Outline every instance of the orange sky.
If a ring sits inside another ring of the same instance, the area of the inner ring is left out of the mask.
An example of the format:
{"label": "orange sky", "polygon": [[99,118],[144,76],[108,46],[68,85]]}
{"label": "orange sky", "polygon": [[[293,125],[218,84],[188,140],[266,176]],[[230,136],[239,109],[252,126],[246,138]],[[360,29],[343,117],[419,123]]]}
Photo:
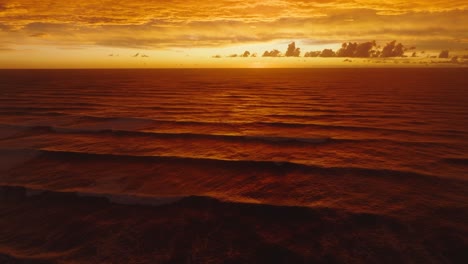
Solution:
{"label": "orange sky", "polygon": [[[73,1],[51,0],[0,0],[0,68],[37,68],[168,67],[289,67],[394,65],[416,66],[427,65],[460,66],[467,65],[468,43],[468,0],[405,1],[401,0],[324,0],[300,1],[278,0],[260,1],[228,0],[206,1],[180,0],[153,1],[143,0],[87,0]],[[411,47],[417,47],[404,53],[409,57],[414,54],[415,58],[353,58],[346,61],[342,58],[303,58],[305,52],[329,48],[337,51],[343,42],[365,42],[374,40],[378,43],[375,49],[380,49],[393,40],[403,43],[405,50]],[[301,49],[300,57],[262,58],[263,52],[278,49],[284,56],[289,43],[294,42]],[[247,51],[258,57],[230,58],[233,54],[240,55]],[[437,58],[441,50],[450,50],[447,58]]]}

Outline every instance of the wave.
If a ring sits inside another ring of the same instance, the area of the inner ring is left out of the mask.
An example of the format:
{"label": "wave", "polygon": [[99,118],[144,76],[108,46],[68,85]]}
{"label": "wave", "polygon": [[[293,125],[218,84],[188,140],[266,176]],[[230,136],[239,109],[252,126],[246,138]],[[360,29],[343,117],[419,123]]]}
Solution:
{"label": "wave", "polygon": [[103,129],[109,128],[109,126],[151,126],[156,128],[160,126],[175,126],[204,127],[223,127],[230,128],[235,131],[240,127],[251,128],[267,128],[271,129],[280,128],[291,128],[314,129],[330,130],[349,131],[371,131],[385,133],[400,133],[416,135],[427,135],[427,132],[422,133],[422,132],[385,127],[363,126],[341,125],[335,125],[301,122],[280,122],[258,121],[252,122],[238,121],[224,122],[206,121],[184,120],[170,120],[134,117],[106,117],[83,115],[69,115],[70,119],[76,120],[75,123],[82,123],[86,124],[91,122],[93,126]]}
{"label": "wave", "polygon": [[94,108],[87,107],[83,106],[79,106],[71,107],[70,106],[66,107],[15,107],[11,106],[13,107],[0,107],[0,111],[4,111],[6,112],[10,111],[17,112],[19,111],[24,112],[30,112],[34,114],[35,112],[40,111],[48,111],[46,112],[55,111],[79,111],[94,110]]}
{"label": "wave", "polygon": [[23,116],[32,117],[30,116],[37,117],[52,117],[69,116],[69,115],[64,113],[58,112],[32,112],[34,113],[23,111],[1,111],[0,109],[0,115],[7,115],[11,116],[12,115],[19,116]]}
{"label": "wave", "polygon": [[[423,213],[407,208],[412,214],[394,216],[380,212],[372,213],[325,207],[278,206],[273,205],[224,202],[210,197],[189,196],[173,203],[153,207],[115,204],[103,197],[85,197],[72,192],[47,191],[27,197],[28,188],[2,186],[0,190],[0,211],[2,215],[0,234],[2,245],[0,256],[1,263],[174,263],[224,263],[229,259],[233,263],[377,263],[388,261],[389,256],[396,256],[401,263],[413,263],[415,258],[423,262],[460,263],[458,256],[465,257],[468,246],[465,224],[455,219],[466,219],[466,209],[446,206],[442,209],[428,202],[430,213]],[[440,213],[440,209],[454,213],[452,218]],[[449,252],[446,254],[428,254],[428,252]],[[239,255],[243,258],[233,257]]]}
{"label": "wave", "polygon": [[0,201],[20,201],[29,197],[38,196],[45,194],[59,194],[63,196],[74,196],[79,197],[103,199],[110,203],[126,205],[139,205],[156,206],[174,203],[190,196],[167,196],[163,197],[143,195],[133,194],[116,194],[92,192],[84,192],[76,191],[72,192],[41,189],[24,186],[16,186],[4,185],[0,187]]}
{"label": "wave", "polygon": [[45,259],[37,258],[14,256],[10,254],[6,254],[2,252],[0,252],[0,263],[11,264],[54,264],[57,262],[47,260]]}
{"label": "wave", "polygon": [[151,131],[133,131],[125,130],[81,128],[71,128],[48,126],[14,126],[14,127],[26,130],[28,132],[33,134],[38,133],[58,133],[81,134],[95,134],[119,136],[146,137],[167,138],[180,138],[203,139],[211,139],[229,141],[257,141],[275,143],[315,143],[313,144],[325,143],[335,141],[349,141],[347,140],[341,140],[324,137],[292,137],[270,136],[257,136],[239,135],[217,134],[186,133],[170,133]]}
{"label": "wave", "polygon": [[254,143],[265,143],[277,145],[284,144],[300,144],[305,146],[309,145],[347,143],[367,143],[388,144],[421,145],[443,145],[445,142],[415,141],[405,141],[386,139],[375,138],[359,139],[332,138],[330,137],[293,137],[258,135],[224,134],[191,133],[189,132],[174,133],[140,130],[142,131],[135,131],[115,129],[85,128],[73,128],[49,126],[21,126],[0,124],[0,127],[18,129],[23,133],[11,136],[11,138],[47,133],[56,134],[54,133],[89,135],[106,135],[122,137],[145,137],[163,139],[175,139],[212,140],[217,140],[231,142]]}
{"label": "wave", "polygon": [[434,175],[410,171],[386,169],[377,169],[361,167],[326,167],[315,165],[284,161],[250,160],[240,160],[171,156],[159,156],[129,155],[98,153],[67,151],[44,149],[0,149],[0,155],[16,156],[39,157],[55,160],[78,161],[109,161],[121,164],[134,163],[152,164],[158,163],[177,168],[185,168],[189,170],[197,168],[202,168],[226,169],[233,172],[245,171],[248,172],[261,170],[260,171],[271,173],[271,175],[282,175],[289,172],[300,172],[304,174],[312,174],[324,176],[375,177],[397,179],[422,179],[426,181],[444,181],[463,182],[466,180],[443,177],[443,175]]}
{"label": "wave", "polygon": [[446,158],[442,159],[442,162],[449,163],[449,164],[462,165],[468,166],[468,158]]}

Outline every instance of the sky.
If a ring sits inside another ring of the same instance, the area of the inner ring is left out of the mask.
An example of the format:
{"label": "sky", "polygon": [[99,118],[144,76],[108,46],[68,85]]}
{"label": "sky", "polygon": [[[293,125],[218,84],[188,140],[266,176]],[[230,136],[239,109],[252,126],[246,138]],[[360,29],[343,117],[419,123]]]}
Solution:
{"label": "sky", "polygon": [[0,68],[103,68],[252,67],[282,67],[403,66],[454,66],[468,66],[468,0],[434,0],[428,1],[386,0],[268,0],[264,1],[222,0],[211,1],[177,0],[154,1],[148,0],[86,0],[74,1],[52,0],[0,0]]}

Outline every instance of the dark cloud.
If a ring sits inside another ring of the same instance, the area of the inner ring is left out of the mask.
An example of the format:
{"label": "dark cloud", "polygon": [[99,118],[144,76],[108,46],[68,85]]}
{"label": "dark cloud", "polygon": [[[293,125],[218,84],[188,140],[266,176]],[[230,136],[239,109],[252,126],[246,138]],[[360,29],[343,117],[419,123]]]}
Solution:
{"label": "dark cloud", "polygon": [[336,55],[336,53],[331,49],[324,49],[320,54],[319,56],[322,57],[335,57]]}
{"label": "dark cloud", "polygon": [[331,49],[325,49],[321,51],[314,51],[306,52],[304,55],[304,57],[336,57],[336,52]]}
{"label": "dark cloud", "polygon": [[445,50],[441,51],[438,57],[441,58],[449,58],[449,50]]}
{"label": "dark cloud", "polygon": [[[362,42],[364,43],[351,42],[343,43],[341,48],[336,52],[331,49],[325,49],[322,51],[316,51],[306,52],[304,57],[339,57],[360,58],[383,57],[404,57],[404,53],[405,49],[404,45],[400,43],[397,44],[395,40],[389,43],[381,50],[379,50],[376,42],[374,41]],[[409,49],[415,49],[413,46]]]}
{"label": "dark cloud", "polygon": [[244,58],[251,57],[251,54],[253,58],[254,56],[255,58],[256,54],[252,54],[248,51],[243,52],[245,53],[239,54],[231,54],[226,57],[233,58],[235,58],[239,57]]}
{"label": "dark cloud", "polygon": [[375,41],[371,41],[373,42],[355,43],[350,43],[352,42],[342,44],[342,48],[337,51],[336,56],[339,57],[360,57],[362,58],[375,57],[377,51],[375,50],[376,46],[377,46]]}
{"label": "dark cloud", "polygon": [[218,59],[223,57],[220,55],[215,55],[211,57],[213,58],[217,58]]}
{"label": "dark cloud", "polygon": [[350,43],[344,43],[342,44],[342,48],[337,51],[337,56],[340,57],[354,57],[355,52],[358,45],[357,43],[353,43],[349,42]]}
{"label": "dark cloud", "polygon": [[23,29],[27,32],[35,33],[52,32],[59,32],[61,33],[65,31],[70,29],[70,26],[66,24],[57,23],[45,22],[33,22],[25,25]]}
{"label": "dark cloud", "polygon": [[380,57],[385,57],[383,58],[390,57],[403,57],[405,48],[404,48],[403,44],[399,43],[397,45],[396,41],[391,41],[393,42],[387,43],[387,44],[382,50],[380,54]]}
{"label": "dark cloud", "polygon": [[48,34],[46,33],[35,33],[28,35],[31,37],[36,37],[40,38],[48,36]]}
{"label": "dark cloud", "polygon": [[286,57],[299,57],[300,55],[300,48],[296,48],[295,43],[296,42],[291,42],[293,43],[288,44],[288,48],[285,54]]}
{"label": "dark cloud", "polygon": [[145,58],[149,58],[149,56],[145,54],[136,53],[136,54],[131,57],[133,57],[137,58],[138,57]]}
{"label": "dark cloud", "polygon": [[262,56],[263,57],[281,57],[281,52],[275,49],[271,51],[265,51]]}
{"label": "dark cloud", "polygon": [[304,55],[304,57],[317,57],[319,56],[321,52],[319,51],[309,51],[311,52],[306,52]]}
{"label": "dark cloud", "polygon": [[[305,53],[303,57],[319,57],[328,58],[332,57],[347,58],[373,58],[408,57],[404,55],[405,51],[417,49],[414,47],[407,48],[402,44],[395,41],[386,44],[382,50],[380,50],[380,46],[377,45],[376,41],[361,42],[363,43],[353,42],[347,42],[343,43],[338,51],[334,51],[333,49],[325,49],[321,51],[310,51]],[[296,47],[296,42],[291,42],[288,46],[284,57],[300,57],[300,49]],[[280,51],[276,49],[264,52],[262,57],[283,57]],[[242,54],[232,54],[226,57],[234,58],[237,57],[257,57],[256,53],[252,54],[248,51],[246,51]],[[417,52],[413,51],[411,57],[417,57]],[[345,60],[346,62],[350,61]]]}

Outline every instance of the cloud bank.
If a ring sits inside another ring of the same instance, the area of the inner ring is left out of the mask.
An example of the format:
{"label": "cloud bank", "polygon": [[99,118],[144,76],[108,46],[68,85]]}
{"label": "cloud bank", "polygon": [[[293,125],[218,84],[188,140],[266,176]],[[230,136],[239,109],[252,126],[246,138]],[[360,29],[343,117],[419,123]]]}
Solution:
{"label": "cloud bank", "polygon": [[[360,43],[354,42],[347,42],[343,43],[340,49],[336,51],[327,48],[320,51],[309,51],[304,54],[304,57],[337,57],[360,58],[371,58],[380,57],[384,58],[395,57],[404,57],[407,50],[414,50],[415,47],[406,48],[402,43],[398,43],[395,41],[388,42],[381,50],[375,41],[369,41],[367,42]],[[289,44],[284,56],[289,57],[300,57],[300,48],[296,47],[295,41]],[[275,49],[271,51],[265,51],[262,57],[280,57],[282,56],[281,52]]]}
{"label": "cloud bank", "polygon": [[[2,0],[0,6],[0,39],[16,44],[33,45],[39,43],[43,45],[88,46],[92,45],[112,47],[156,49],[174,48],[217,47],[249,43],[257,43],[288,39],[299,39],[317,42],[340,43],[350,40],[361,42],[365,39],[374,39],[382,43],[396,38],[404,42],[436,49],[462,47],[466,47],[468,43],[468,33],[466,29],[468,22],[468,2],[459,0],[431,1],[416,0],[411,2],[399,0],[378,1],[372,0],[319,0],[303,1],[283,0],[252,2],[237,0],[201,1],[189,0],[152,1],[140,0],[129,1],[117,0],[83,0],[78,2],[47,0]],[[368,46],[360,46],[353,56],[367,56]],[[394,48],[382,52],[389,56],[401,53],[396,43]],[[285,56],[297,56],[297,51],[293,49],[284,53]]]}

